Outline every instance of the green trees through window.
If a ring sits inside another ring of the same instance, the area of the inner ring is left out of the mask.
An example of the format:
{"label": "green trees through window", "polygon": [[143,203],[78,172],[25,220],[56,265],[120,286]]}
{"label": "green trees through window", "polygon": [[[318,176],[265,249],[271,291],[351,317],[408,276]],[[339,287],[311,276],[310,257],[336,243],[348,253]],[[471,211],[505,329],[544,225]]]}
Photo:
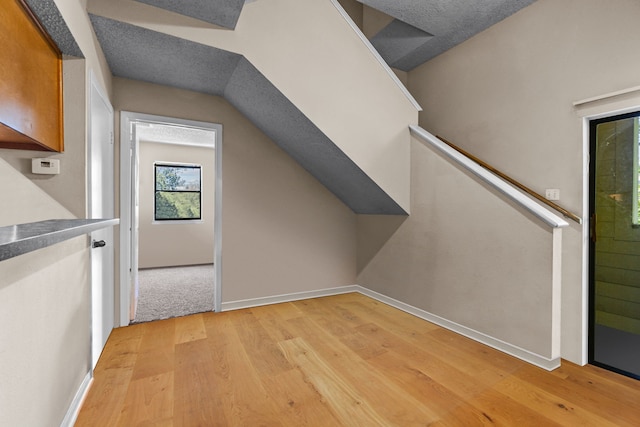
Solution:
{"label": "green trees through window", "polygon": [[162,163],[155,163],[155,201],[154,218],[159,221],[166,220],[197,220],[201,219],[201,165],[189,165]]}

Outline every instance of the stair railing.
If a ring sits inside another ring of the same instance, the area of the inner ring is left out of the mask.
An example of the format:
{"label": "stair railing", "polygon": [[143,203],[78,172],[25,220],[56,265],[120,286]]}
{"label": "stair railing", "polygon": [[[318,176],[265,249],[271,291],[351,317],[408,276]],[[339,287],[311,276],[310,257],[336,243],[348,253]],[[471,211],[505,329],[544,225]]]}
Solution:
{"label": "stair railing", "polygon": [[439,136],[435,136],[418,126],[410,126],[411,134],[434,147],[464,167],[468,170],[506,195],[553,227],[566,227],[568,223],[522,194],[513,188],[514,187],[579,224],[582,224],[582,219],[578,216],[547,199],[478,158]]}

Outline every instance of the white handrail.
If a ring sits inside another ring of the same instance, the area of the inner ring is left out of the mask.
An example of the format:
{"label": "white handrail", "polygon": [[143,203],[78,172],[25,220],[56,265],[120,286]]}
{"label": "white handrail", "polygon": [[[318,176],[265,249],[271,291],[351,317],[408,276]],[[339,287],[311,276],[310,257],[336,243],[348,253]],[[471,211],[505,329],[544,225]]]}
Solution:
{"label": "white handrail", "polygon": [[505,195],[541,220],[545,223],[554,228],[567,227],[569,223],[542,205],[527,196],[512,185],[492,173],[475,162],[452,148],[430,133],[418,126],[412,125],[410,128],[411,134],[439,151],[491,186]]}
{"label": "white handrail", "polygon": [[400,80],[387,63],[380,55],[379,53],[355,23],[337,0],[331,0],[331,2],[345,20],[359,37],[366,46],[396,84],[414,107],[419,111],[423,110],[419,104]]}

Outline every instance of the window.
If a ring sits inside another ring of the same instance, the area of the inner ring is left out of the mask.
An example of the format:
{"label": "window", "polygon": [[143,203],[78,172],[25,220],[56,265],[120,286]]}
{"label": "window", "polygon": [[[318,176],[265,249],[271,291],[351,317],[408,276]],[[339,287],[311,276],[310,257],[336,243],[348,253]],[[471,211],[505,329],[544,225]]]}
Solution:
{"label": "window", "polygon": [[156,162],[154,166],[155,172],[155,198],[154,217],[155,221],[196,220],[201,220],[201,165],[179,164]]}

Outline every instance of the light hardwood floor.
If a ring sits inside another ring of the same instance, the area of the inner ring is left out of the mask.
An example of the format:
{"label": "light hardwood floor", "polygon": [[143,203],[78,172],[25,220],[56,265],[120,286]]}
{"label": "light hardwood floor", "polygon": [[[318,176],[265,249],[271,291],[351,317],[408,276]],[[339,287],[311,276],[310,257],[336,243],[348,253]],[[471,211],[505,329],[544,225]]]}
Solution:
{"label": "light hardwood floor", "polygon": [[507,426],[640,426],[640,382],[591,366],[580,367],[564,361],[561,368],[550,373],[359,294],[341,295],[221,313],[207,313],[114,329],[95,371],[95,378],[75,426],[450,426],[502,425]]}

